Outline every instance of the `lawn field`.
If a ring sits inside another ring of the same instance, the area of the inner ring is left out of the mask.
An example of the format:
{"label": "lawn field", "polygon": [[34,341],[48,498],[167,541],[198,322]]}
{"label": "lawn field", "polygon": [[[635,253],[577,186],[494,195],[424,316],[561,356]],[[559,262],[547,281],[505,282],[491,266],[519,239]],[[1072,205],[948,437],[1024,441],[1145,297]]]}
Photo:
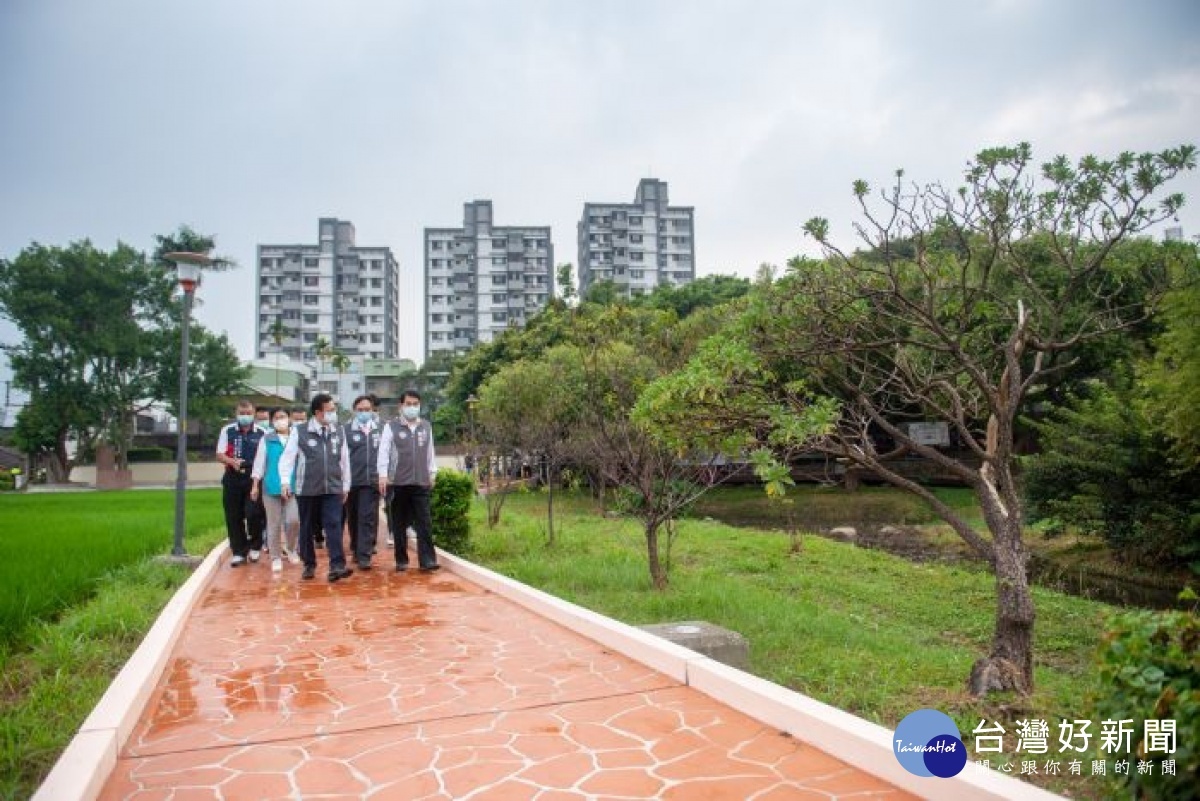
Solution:
{"label": "lawn field", "polygon": [[[3,616],[3,640],[0,644],[0,799],[29,798],[178,587],[190,575],[186,568],[155,561],[150,555],[169,553],[173,540],[174,493],[158,491],[0,495],[0,612]],[[219,490],[189,491],[187,551],[197,555],[207,554],[224,536]]]}
{"label": "lawn field", "polygon": [[[1017,719],[1046,719],[1054,732],[1060,719],[1089,719],[1098,692],[1094,659],[1110,606],[1037,588],[1036,691],[1028,699],[1011,695],[980,701],[967,696],[964,686],[973,661],[987,652],[994,624],[994,578],[977,567],[914,563],[889,554],[808,535],[794,553],[787,535],[694,519],[682,521],[673,554],[670,587],[662,593],[651,589],[640,528],[633,520],[603,518],[590,499],[575,495],[556,499],[556,546],[545,547],[545,496],[527,492],[509,498],[499,527],[488,531],[481,502],[473,510],[473,560],[550,593],[631,624],[703,620],[740,632],[749,639],[753,673],[890,728],[916,708],[935,707],[954,717],[970,747],[972,731],[982,719],[1001,722],[1009,733],[1006,753],[1013,754]],[[1038,777],[1037,782],[1075,797],[1104,797],[1103,787],[1090,777]]]}
{"label": "lawn field", "polygon": [[[35,624],[52,618],[96,593],[98,579],[114,569],[137,562],[149,554],[169,553],[173,541],[174,493],[166,491],[0,494],[0,649],[20,642]],[[188,492],[188,534],[190,546],[198,534],[223,525],[220,490],[208,489]]]}

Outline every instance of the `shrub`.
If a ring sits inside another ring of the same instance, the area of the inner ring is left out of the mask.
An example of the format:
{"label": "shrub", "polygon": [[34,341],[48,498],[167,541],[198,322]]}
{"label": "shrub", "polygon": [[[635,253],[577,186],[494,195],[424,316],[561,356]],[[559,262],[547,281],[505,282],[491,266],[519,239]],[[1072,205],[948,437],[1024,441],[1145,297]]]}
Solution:
{"label": "shrub", "polygon": [[[1117,757],[1129,759],[1134,768],[1113,778],[1122,785],[1122,797],[1171,800],[1196,798],[1200,782],[1200,617],[1193,611],[1160,612],[1138,611],[1118,615],[1109,620],[1110,630],[1105,634],[1100,654],[1102,686],[1108,688],[1096,706],[1102,720],[1133,720],[1132,752]],[[1145,720],[1175,721],[1174,753],[1148,753]],[[1162,775],[1163,760],[1175,760],[1175,775]],[[1154,767],[1143,775],[1136,767],[1139,760],[1150,761]],[[1114,756],[1101,753],[1101,758]]]}
{"label": "shrub", "polygon": [[452,553],[462,555],[469,551],[470,539],[469,509],[475,489],[471,476],[462,472],[444,469],[438,471],[432,492],[431,505],[433,536],[436,545]]}
{"label": "shrub", "polygon": [[129,463],[150,463],[173,462],[175,459],[175,453],[167,448],[155,446],[146,446],[144,447],[134,447],[129,449],[127,455]]}

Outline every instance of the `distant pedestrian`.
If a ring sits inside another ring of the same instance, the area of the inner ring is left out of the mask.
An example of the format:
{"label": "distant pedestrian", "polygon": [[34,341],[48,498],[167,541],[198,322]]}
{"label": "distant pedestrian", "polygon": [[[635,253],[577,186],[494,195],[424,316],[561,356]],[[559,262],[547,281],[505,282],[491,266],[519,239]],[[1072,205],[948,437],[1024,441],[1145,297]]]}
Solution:
{"label": "distant pedestrian", "polygon": [[280,408],[271,412],[273,430],[265,435],[258,449],[252,471],[253,488],[252,496],[260,499],[265,508],[268,552],[271,556],[272,573],[281,573],[284,557],[292,564],[299,564],[301,560],[297,551],[300,521],[295,496],[283,499],[279,468],[283,451],[290,436],[289,410]]}
{"label": "distant pedestrian", "polygon": [[263,432],[254,426],[255,407],[249,400],[240,400],[236,406],[236,421],[222,428],[216,448],[216,459],[226,467],[222,478],[224,514],[232,557],[230,563],[232,567],[239,567],[247,561],[257,562],[260,557],[264,525],[259,525],[258,504],[249,497],[252,486],[251,470]]}
{"label": "distant pedestrian", "polygon": [[351,487],[345,507],[345,517],[349,534],[350,550],[360,570],[369,570],[376,543],[379,519],[379,500],[377,462],[381,432],[374,410],[374,397],[361,394],[353,403],[355,417],[345,426],[344,435],[348,450],[351,476]]}
{"label": "distant pedestrian", "polygon": [[300,518],[299,551],[304,564],[303,579],[311,579],[315,576],[316,558],[313,535],[318,526],[324,533],[329,559],[328,581],[335,582],[352,575],[353,570],[346,566],[342,532],[342,509],[350,488],[350,472],[347,449],[342,430],[337,423],[336,405],[330,395],[321,393],[314,396],[310,405],[310,419],[289,437],[280,460],[279,471],[282,498],[296,495]]}
{"label": "distant pedestrian", "polygon": [[418,565],[422,570],[431,571],[439,568],[433,543],[430,503],[432,486],[436,475],[436,460],[431,424],[420,417],[421,397],[415,390],[406,390],[401,397],[400,418],[388,424],[382,434],[377,466],[380,493],[385,494],[391,488],[390,520],[395,538],[395,562],[397,571],[405,571],[409,565],[405,534],[410,524],[416,531]]}

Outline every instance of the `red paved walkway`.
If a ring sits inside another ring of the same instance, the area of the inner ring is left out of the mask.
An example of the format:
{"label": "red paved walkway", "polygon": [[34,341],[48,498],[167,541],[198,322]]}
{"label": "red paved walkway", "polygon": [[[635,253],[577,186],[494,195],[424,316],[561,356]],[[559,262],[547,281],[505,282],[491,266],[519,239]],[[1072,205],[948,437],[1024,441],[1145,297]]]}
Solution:
{"label": "red paved walkway", "polygon": [[377,798],[382,799],[754,799],[911,798],[907,794],[743,715],[675,681],[450,574],[397,574],[377,568],[337,584],[299,581],[299,569],[288,565],[279,579],[262,563],[242,569],[223,568],[190,620],[160,684],[102,794],[103,799]]}

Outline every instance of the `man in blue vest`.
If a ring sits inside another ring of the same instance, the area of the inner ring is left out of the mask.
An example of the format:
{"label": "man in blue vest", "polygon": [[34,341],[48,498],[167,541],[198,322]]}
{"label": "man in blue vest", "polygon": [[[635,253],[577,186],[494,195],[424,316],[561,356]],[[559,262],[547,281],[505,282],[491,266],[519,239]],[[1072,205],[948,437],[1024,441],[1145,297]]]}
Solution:
{"label": "man in blue vest", "polygon": [[353,572],[346,564],[343,542],[342,521],[343,506],[349,492],[351,475],[346,444],[342,429],[338,424],[336,407],[330,394],[319,393],[311,400],[309,421],[291,435],[280,458],[279,471],[282,496],[285,500],[293,494],[297,497],[300,520],[299,552],[304,565],[303,580],[315,577],[316,555],[313,539],[314,530],[319,528],[324,531],[329,560],[328,581],[335,582],[350,576]]}
{"label": "man in blue vest", "polygon": [[222,479],[224,513],[231,552],[231,567],[239,567],[248,561],[257,562],[261,554],[264,525],[258,514],[258,502],[251,499],[252,480],[251,471],[263,432],[255,426],[255,406],[248,399],[238,401],[235,422],[222,428],[216,448],[216,459],[226,467]]}
{"label": "man in blue vest", "polygon": [[400,418],[387,424],[382,433],[377,464],[380,495],[386,495],[390,485],[392,492],[389,516],[394,524],[396,571],[404,571],[409,567],[405,533],[410,525],[416,530],[418,565],[422,571],[433,571],[439,569],[433,544],[430,506],[431,492],[437,469],[431,424],[420,417],[421,407],[420,395],[415,390],[406,390],[401,399]]}

